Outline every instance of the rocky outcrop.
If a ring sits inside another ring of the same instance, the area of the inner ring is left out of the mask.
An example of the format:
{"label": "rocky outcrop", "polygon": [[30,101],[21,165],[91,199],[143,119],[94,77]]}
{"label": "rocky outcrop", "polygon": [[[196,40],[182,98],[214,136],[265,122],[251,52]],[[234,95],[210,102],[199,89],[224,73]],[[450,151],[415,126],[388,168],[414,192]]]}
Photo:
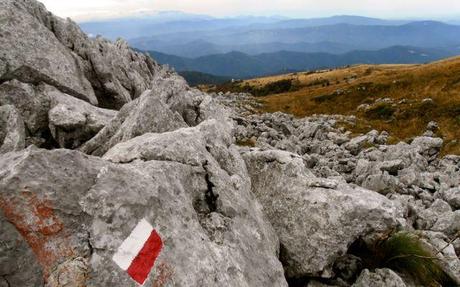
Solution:
{"label": "rocky outcrop", "polygon": [[16,79],[22,82],[33,84],[45,83],[77,98],[109,108],[120,108],[124,104],[139,96],[142,92],[151,87],[151,81],[156,70],[160,69],[158,65],[147,56],[135,52],[128,48],[127,43],[121,40],[116,43],[112,43],[101,38],[89,39],[71,19],[63,20],[49,13],[42,4],[32,0],[1,0],[0,5],[0,18],[5,19],[0,29],[0,44],[2,48],[0,54],[0,82]]}
{"label": "rocky outcrop", "polygon": [[43,6],[34,1],[21,1],[5,0],[0,2],[0,18],[4,20],[0,31],[1,35],[0,40],[1,51],[0,76],[1,81],[16,79],[22,82],[34,84],[44,82],[57,87],[74,96],[85,100],[96,105],[98,102],[90,83],[85,77],[79,66],[73,53],[64,47],[55,36],[51,30],[40,22],[40,17],[46,17],[47,13]]}
{"label": "rocky outcrop", "polygon": [[[301,160],[308,170],[303,172],[304,177],[319,177],[321,184],[333,190],[342,183],[346,182],[352,186],[357,185],[379,193],[391,200],[398,213],[400,228],[412,232],[434,232],[442,235],[446,250],[455,250],[455,254],[451,253],[453,261],[444,256],[440,260],[443,264],[445,272],[455,278],[456,262],[460,253],[458,233],[458,221],[457,188],[460,184],[460,157],[451,155],[440,158],[439,154],[443,139],[436,138],[434,134],[418,137],[407,143],[403,142],[393,145],[387,144],[389,133],[373,131],[354,137],[340,125],[352,125],[356,123],[353,117],[321,115],[298,119],[286,114],[278,113],[256,115],[246,105],[252,101],[250,96],[226,94],[226,95],[214,95],[215,99],[233,110],[232,117],[236,125],[235,134],[238,143],[256,147],[266,153],[275,153],[275,149],[289,151],[301,167]],[[283,178],[274,174],[271,165],[279,165],[279,160],[259,158],[250,170],[251,177],[262,178],[265,173],[272,174],[266,180],[272,183],[261,187],[259,192],[263,195],[264,189],[271,190],[273,184],[278,190],[293,189],[282,179],[278,181],[284,182],[279,187],[272,178]],[[352,283],[349,276],[342,275],[340,270],[334,270],[333,280],[327,281],[328,285],[341,285],[344,280]],[[291,222],[282,223],[283,217],[281,213],[276,216],[270,216],[276,229],[277,224],[284,226],[294,226]],[[270,211],[282,209],[285,203],[272,206],[272,200],[261,201]],[[426,247],[436,254],[440,248],[441,243],[428,242]],[[345,274],[353,273],[350,265],[344,269]],[[285,170],[284,175],[292,182],[291,173]],[[430,122],[428,129],[435,130],[435,124]],[[291,197],[290,206],[295,201]],[[242,152],[249,153],[246,147]],[[279,234],[281,243],[284,237]],[[253,98],[253,106],[257,104]]]}
{"label": "rocky outcrop", "polygon": [[252,190],[263,206],[264,210],[279,236],[281,245],[281,259],[284,265],[288,277],[321,276],[327,278],[333,276],[332,265],[339,257],[347,252],[349,246],[359,238],[374,235],[379,232],[386,232],[397,226],[397,210],[390,200],[374,192],[352,186],[340,181],[323,179],[318,178],[306,169],[301,158],[291,153],[278,151],[262,151],[254,150],[243,153],[252,181]]}
{"label": "rocky outcrop", "polygon": [[[164,245],[147,284],[176,284],[182,286],[266,286],[272,284],[276,286],[286,286],[281,265],[277,258],[278,241],[271,226],[263,220],[262,208],[251,198],[249,182],[245,178],[242,160],[236,152],[219,153],[221,148],[226,147],[217,133],[216,142],[210,142],[211,151],[203,154],[202,165],[185,164],[178,144],[177,155],[170,154],[169,160],[146,160],[126,165],[117,164],[69,150],[48,151],[31,148],[21,152],[6,154],[0,161],[0,178],[2,223],[11,222],[21,235],[17,234],[10,242],[27,242],[36,256],[31,255],[29,247],[9,246],[6,251],[10,256],[5,264],[18,258],[22,258],[42,267],[42,274],[36,270],[12,269],[5,274],[12,286],[19,286],[15,276],[20,273],[22,277],[37,282],[43,274],[52,283],[58,272],[61,278],[84,278],[86,286],[134,286],[134,281],[112,261],[113,254],[139,221],[144,218],[153,225],[162,238]],[[226,162],[226,166],[221,167],[219,162]]]}
{"label": "rocky outcrop", "polygon": [[[145,274],[147,286],[285,286],[289,284],[305,286],[329,286],[406,285],[397,274],[387,269],[371,269],[356,248],[363,243],[369,246],[399,229],[419,234],[422,241],[440,261],[445,272],[457,280],[460,253],[458,187],[460,183],[460,156],[438,157],[443,140],[435,137],[436,124],[431,123],[427,128],[430,132],[407,143],[388,145],[389,133],[373,131],[356,137],[337,125],[343,122],[353,125],[355,118],[340,116],[317,116],[301,119],[280,113],[255,115],[246,94],[210,95],[189,87],[181,76],[158,65],[149,57],[133,51],[122,40],[112,43],[101,38],[90,39],[71,21],[55,17],[35,0],[0,0],[0,122],[0,286],[138,286],[133,279],[140,274],[127,266],[146,254],[156,258]],[[125,262],[127,251],[136,249],[124,241],[132,235],[138,239],[137,226],[145,233],[151,224],[156,249],[145,253],[142,245],[130,262]],[[257,146],[253,148],[235,146],[234,142]]]}
{"label": "rocky outcrop", "polygon": [[[189,88],[183,79],[172,72],[158,66],[149,58],[131,51],[122,40],[113,44],[100,38],[93,40],[87,38],[74,23],[56,18],[35,1],[6,1],[0,1],[7,19],[25,19],[18,29],[8,26],[10,32],[2,40],[13,44],[17,41],[28,41],[28,47],[44,42],[49,51],[58,50],[53,59],[46,59],[51,56],[38,45],[23,63],[18,54],[27,52],[19,49],[2,58],[2,67],[25,67],[26,75],[1,71],[0,104],[3,110],[17,110],[15,119],[24,119],[27,142],[48,149],[63,148],[67,149],[45,150],[23,144],[0,157],[0,212],[2,252],[0,274],[1,280],[12,286],[135,286],[128,272],[119,267],[112,258],[138,223],[145,219],[161,237],[162,248],[145,284],[152,286],[176,285],[181,286],[287,286],[282,265],[278,259],[279,243],[277,236],[251,192],[250,182],[244,162],[233,144],[232,125],[223,109],[204,93]],[[26,31],[26,27],[38,34],[28,39],[11,39]],[[12,138],[13,125],[2,126],[2,138]],[[122,108],[118,112],[97,107],[94,95],[101,106]],[[100,158],[69,150],[78,148],[88,154],[105,156]],[[37,60],[42,53],[45,59],[41,62]]]}
{"label": "rocky outcrop", "polygon": [[[339,178],[385,195],[394,194],[410,194],[414,199],[423,201],[423,205],[428,205],[438,198],[444,198],[458,187],[460,183],[460,156],[447,156],[442,159],[438,158],[443,139],[431,137],[417,137],[409,143],[402,142],[395,145],[386,145],[387,132],[372,131],[367,134],[353,138],[349,132],[339,126],[343,123],[354,124],[354,118],[341,116],[315,116],[302,119],[296,119],[291,116],[279,113],[273,114],[254,115],[242,117],[238,114],[233,115],[236,125],[236,137],[238,142],[253,142],[256,147],[267,149],[279,149],[295,153],[302,157],[307,167],[311,168],[314,174],[320,177],[326,177]],[[451,205],[455,210],[455,196],[452,194]]]}

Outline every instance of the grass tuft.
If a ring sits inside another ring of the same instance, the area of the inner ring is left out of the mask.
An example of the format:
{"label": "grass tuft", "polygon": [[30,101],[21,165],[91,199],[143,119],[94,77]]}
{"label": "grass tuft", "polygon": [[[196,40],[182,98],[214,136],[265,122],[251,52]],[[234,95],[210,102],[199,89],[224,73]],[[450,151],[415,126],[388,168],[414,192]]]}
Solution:
{"label": "grass tuft", "polygon": [[435,257],[437,256],[426,249],[418,237],[413,234],[406,232],[398,232],[376,246],[375,251],[376,256],[382,267],[386,267],[411,276],[416,281],[423,286],[455,286],[455,281],[441,268],[439,259]]}

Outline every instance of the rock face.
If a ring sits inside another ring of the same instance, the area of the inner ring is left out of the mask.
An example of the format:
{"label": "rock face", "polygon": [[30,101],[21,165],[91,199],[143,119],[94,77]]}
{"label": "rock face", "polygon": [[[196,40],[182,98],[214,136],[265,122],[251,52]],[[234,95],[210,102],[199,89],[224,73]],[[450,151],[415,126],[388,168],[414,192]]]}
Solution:
{"label": "rock face", "polygon": [[0,106],[0,154],[13,151],[17,151],[25,148],[25,133],[24,124],[22,118],[19,113],[14,106],[9,105]]}
{"label": "rock face", "polygon": [[[8,262],[23,258],[42,266],[42,274],[35,269],[27,270],[11,268],[5,275],[12,286],[20,286],[16,278],[18,273],[35,283],[43,276],[52,283],[58,272],[60,277],[83,278],[87,280],[80,286],[135,286],[134,281],[111,260],[113,255],[138,222],[144,218],[154,226],[165,244],[146,284],[176,284],[180,286],[213,286],[217,285],[234,286],[286,286],[281,265],[277,258],[278,241],[271,226],[263,220],[262,208],[251,198],[249,182],[245,178],[244,164],[236,152],[220,153],[225,144],[218,139],[212,145],[211,151],[204,154],[199,165],[186,164],[179,147],[176,157],[172,154],[169,160],[146,160],[126,165],[115,164],[95,157],[90,157],[75,151],[62,150],[48,151],[31,148],[21,152],[7,154],[0,162],[1,207],[3,211],[1,223],[11,222],[20,233],[12,238],[10,242],[27,242],[35,255],[25,246],[7,249]],[[226,162],[226,166],[221,167],[219,162]],[[69,268],[76,264],[82,268]]]}
{"label": "rock face", "polygon": [[111,43],[100,38],[93,40],[88,38],[72,20],[63,20],[49,13],[42,4],[32,0],[1,0],[0,5],[0,18],[4,19],[0,31],[0,44],[2,48],[0,54],[0,82],[16,79],[22,82],[31,84],[46,83],[57,88],[63,92],[94,104],[99,104],[104,107],[117,108],[137,97],[145,90],[149,88],[156,69],[160,67],[148,57],[135,52],[128,48],[127,44],[121,40],[115,43]]}
{"label": "rock face", "polygon": [[32,83],[44,82],[60,88],[64,91],[97,105],[97,100],[90,84],[78,66],[74,55],[62,45],[52,32],[40,21],[46,21],[46,12],[43,6],[33,1],[5,1],[0,1],[0,17],[2,21],[0,43],[2,48],[0,68],[0,77],[1,81],[17,79],[23,82]]}
{"label": "rock face", "polygon": [[[32,85],[20,82],[16,80],[11,80],[0,85],[0,105],[13,105],[20,113],[24,121],[26,129],[30,136],[40,136],[46,132],[48,124],[47,114],[50,107],[50,100],[39,89]],[[44,87],[45,85],[40,86]]]}
{"label": "rock face", "polygon": [[54,87],[43,83],[36,85],[22,83],[16,80],[11,80],[0,85],[0,104],[5,105],[14,105],[24,120],[24,124],[26,129],[26,136],[28,144],[34,144],[47,147],[55,145],[57,147],[76,148],[95,135],[117,115],[116,111],[99,108],[62,92]]}
{"label": "rock face", "polygon": [[302,159],[298,156],[286,152],[276,151],[259,151],[255,150],[243,153],[252,181],[252,190],[263,206],[265,212],[278,234],[282,248],[281,257],[288,277],[320,276],[327,277],[332,276],[332,266],[336,259],[347,252],[348,247],[359,238],[380,232],[389,231],[397,225],[397,211],[391,201],[376,193],[338,181],[321,179],[315,176],[305,168]]}
{"label": "rock face", "polygon": [[152,88],[154,76],[163,69],[149,57],[132,51],[123,40],[112,43],[101,38],[89,39],[71,19],[63,20],[49,13],[42,4],[33,0],[1,0],[0,5],[0,16],[2,22],[0,32],[0,105],[10,104],[15,106],[23,118],[26,126],[26,145],[33,144],[45,148],[56,147],[76,148],[91,138],[115,116],[116,112],[98,108],[94,106],[119,109],[125,104],[137,98],[145,91]]}
{"label": "rock face", "polygon": [[47,93],[50,97],[51,108],[48,113],[48,126],[52,136],[61,148],[77,148],[85,142],[93,137],[102,129],[117,115],[116,111],[96,107],[77,99],[62,93],[52,87],[48,87]]}
{"label": "rock face", "polygon": [[[1,38],[7,45],[37,48],[24,59],[19,58],[25,51],[18,49],[2,58],[0,97],[2,129],[0,133],[5,153],[0,159],[0,212],[2,250],[0,274],[1,284],[12,286],[135,286],[135,281],[111,259],[140,221],[147,220],[162,239],[162,248],[145,284],[152,286],[287,286],[282,265],[278,259],[279,239],[262,211],[262,207],[253,196],[245,164],[233,143],[231,122],[223,109],[207,95],[189,88],[181,77],[156,65],[151,59],[132,51],[121,40],[113,44],[102,39],[89,40],[70,20],[64,21],[49,14],[42,5],[34,1],[1,1],[2,19],[8,19]],[[28,145],[34,144],[41,147],[68,149],[46,150],[31,146],[25,149],[25,137]],[[103,106],[121,108],[119,112],[97,107],[96,102]],[[37,34],[30,38],[17,36],[34,30]],[[78,149],[90,154],[104,156],[100,158],[69,149]],[[13,24],[22,21],[16,30]]]}

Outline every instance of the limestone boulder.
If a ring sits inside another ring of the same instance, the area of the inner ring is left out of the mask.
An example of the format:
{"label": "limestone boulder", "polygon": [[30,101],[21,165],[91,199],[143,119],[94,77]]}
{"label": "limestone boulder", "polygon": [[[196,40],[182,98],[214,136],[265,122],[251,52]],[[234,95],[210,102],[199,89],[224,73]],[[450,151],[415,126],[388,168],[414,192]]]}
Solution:
{"label": "limestone boulder", "polygon": [[98,103],[92,87],[79,66],[75,55],[60,42],[49,28],[42,24],[40,17],[45,16],[47,12],[43,5],[38,2],[25,0],[18,1],[14,0],[2,0],[0,4],[0,18],[2,22],[0,29],[0,44],[2,48],[0,52],[0,77],[1,81],[16,79],[23,82],[34,84],[44,82],[56,87],[63,91],[93,104]]}
{"label": "limestone boulder", "polygon": [[146,90],[151,88],[153,75],[162,68],[148,56],[134,51],[129,48],[126,41],[120,40],[113,43],[102,38],[91,39],[70,19],[61,19],[48,12],[44,5],[34,0],[5,0],[0,2],[0,18],[4,20],[0,30],[0,44],[2,48],[0,55],[0,79],[4,81],[16,79],[22,82],[33,84],[45,83],[75,97],[106,108],[119,109],[125,104],[138,97]]}
{"label": "limestone boulder", "polygon": [[278,151],[262,151],[256,149],[242,152],[252,181],[252,190],[263,206],[265,212],[280,238],[281,248],[281,259],[285,266],[287,277],[319,276],[326,277],[332,276],[331,267],[340,256],[346,253],[349,246],[360,237],[367,237],[371,242],[377,233],[388,231],[398,225],[399,214],[394,204],[382,195],[356,186],[350,185],[342,181],[319,179],[306,169],[300,157],[290,153]]}
{"label": "limestone boulder", "polygon": [[[155,229],[164,244],[145,283],[148,286],[176,285],[185,286],[287,286],[281,264],[277,258],[279,243],[272,227],[263,218],[262,209],[250,192],[249,182],[244,180],[244,164],[236,151],[224,153],[219,149],[222,143],[210,143],[210,152],[204,155],[207,160],[206,164],[197,166],[181,163],[179,153],[177,160],[139,160],[130,164],[118,164],[70,150],[58,150],[50,151],[32,148],[0,157],[0,219],[2,228],[13,226],[18,232],[0,232],[0,242],[12,242],[2,247],[7,257],[0,256],[1,265],[9,268],[1,274],[7,278],[10,286],[34,286],[44,278],[49,286],[64,286],[61,282],[70,282],[76,286],[138,286],[125,271],[116,264],[112,258],[118,249],[140,221],[144,219]],[[27,262],[27,268],[21,267],[21,262]]]}

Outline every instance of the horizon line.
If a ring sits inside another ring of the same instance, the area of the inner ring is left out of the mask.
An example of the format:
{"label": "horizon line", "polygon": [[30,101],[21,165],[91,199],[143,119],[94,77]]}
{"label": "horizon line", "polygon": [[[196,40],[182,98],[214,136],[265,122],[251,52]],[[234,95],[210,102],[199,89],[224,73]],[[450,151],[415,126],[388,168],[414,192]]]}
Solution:
{"label": "horizon line", "polygon": [[[381,17],[359,14],[327,14],[329,15],[311,17],[305,16],[290,16],[279,14],[255,15],[257,14],[241,14],[221,16],[212,16],[208,14],[187,12],[180,10],[153,10],[149,11],[144,11],[134,12],[130,15],[116,15],[104,17],[95,17],[92,19],[76,19],[73,17],[67,17],[78,23],[101,22],[113,20],[123,20],[147,18],[157,16],[161,16],[162,13],[173,13],[198,17],[206,17],[210,19],[220,20],[221,19],[251,18],[280,18],[279,21],[290,20],[309,20],[329,18],[340,17],[357,17],[388,21],[435,21],[456,22],[460,23],[460,15],[424,17],[425,16],[417,17],[399,17],[395,18],[389,17]],[[170,19],[172,20],[167,22],[173,22],[176,20]]]}

